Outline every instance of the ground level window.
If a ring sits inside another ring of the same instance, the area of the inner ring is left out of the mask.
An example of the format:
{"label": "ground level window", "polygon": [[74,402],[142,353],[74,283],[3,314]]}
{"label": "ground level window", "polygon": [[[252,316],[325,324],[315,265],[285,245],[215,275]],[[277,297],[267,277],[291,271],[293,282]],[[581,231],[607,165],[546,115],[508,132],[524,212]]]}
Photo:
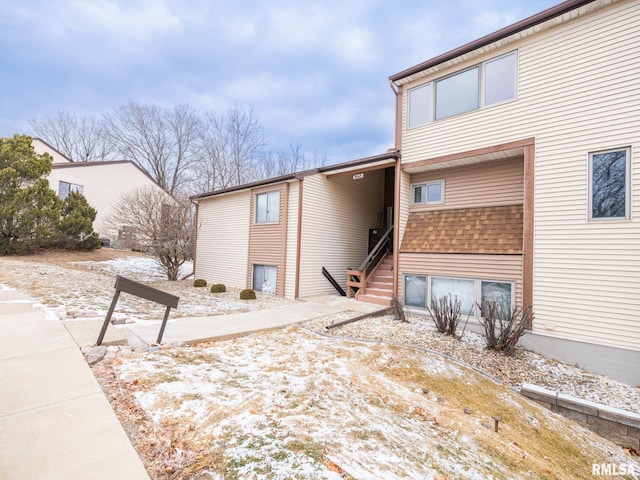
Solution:
{"label": "ground level window", "polygon": [[504,310],[508,311],[512,310],[514,295],[514,283],[506,281],[501,281],[461,278],[452,278],[406,274],[404,278],[404,305],[422,308],[426,308],[428,298],[430,307],[440,298],[447,295],[457,298],[461,303],[461,313],[465,315],[478,316],[478,310],[477,305],[482,305],[486,302],[498,302]]}
{"label": "ground level window", "polygon": [[473,315],[475,304],[475,281],[464,279],[440,278],[435,277],[431,279],[431,293],[430,297],[433,305],[435,301],[443,296],[450,294],[453,298],[457,298],[461,303],[461,313],[465,315]]}
{"label": "ground level window", "polygon": [[421,307],[424,308],[426,304],[426,277],[422,276],[409,275],[405,275],[405,304],[409,306]]}
{"label": "ground level window", "polygon": [[253,265],[253,277],[252,286],[253,290],[269,294],[275,294],[276,291],[277,266],[259,265]]}

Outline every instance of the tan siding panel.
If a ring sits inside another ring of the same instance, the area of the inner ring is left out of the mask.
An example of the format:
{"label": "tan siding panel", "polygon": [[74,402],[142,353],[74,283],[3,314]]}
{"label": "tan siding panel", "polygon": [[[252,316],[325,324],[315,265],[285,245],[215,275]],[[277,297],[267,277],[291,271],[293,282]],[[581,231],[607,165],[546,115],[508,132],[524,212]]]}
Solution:
{"label": "tan siding panel", "polygon": [[[247,265],[247,287],[251,287],[253,265],[268,265],[277,267],[276,295],[284,296],[286,240],[286,233],[288,217],[288,184],[284,183],[253,190],[251,194],[251,222],[249,236],[249,261]],[[266,193],[272,191],[280,191],[279,216],[279,223],[267,224],[255,224],[255,201],[257,193]]]}
{"label": "tan siding panel", "polygon": [[[640,322],[628,322],[640,316],[640,181],[640,145],[639,134],[640,90],[638,86],[638,66],[640,62],[640,11],[637,1],[618,1],[592,13],[506,46],[496,54],[519,48],[518,100],[461,115],[403,132],[402,161],[406,163],[482,148],[535,136],[534,279],[535,330],[546,335],[619,347],[640,350]],[[632,158],[631,220],[622,221],[588,222],[588,153],[596,150],[631,146]]]}
{"label": "tan siding panel", "polygon": [[346,269],[357,268],[367,255],[368,228],[382,228],[377,216],[383,212],[384,170],[366,172],[363,179],[353,180],[351,176],[344,176],[328,178],[321,174],[306,177],[304,181],[303,194],[303,210],[301,248],[300,283],[300,296],[336,293],[330,283],[323,277],[321,269],[324,265],[344,289],[346,285]]}
{"label": "tan siding panel", "polygon": [[248,241],[249,237],[250,211],[250,191],[242,192],[201,200],[199,206],[199,222],[195,269],[197,278],[204,278],[210,283],[223,283],[229,286],[243,288],[247,285]]}
{"label": "tan siding panel", "polygon": [[444,180],[444,203],[429,205],[411,205],[412,211],[425,210],[433,210],[447,208],[469,208],[490,206],[523,204],[523,188],[524,174],[522,157],[503,161],[499,161],[413,174],[410,179],[412,184],[436,180]]}

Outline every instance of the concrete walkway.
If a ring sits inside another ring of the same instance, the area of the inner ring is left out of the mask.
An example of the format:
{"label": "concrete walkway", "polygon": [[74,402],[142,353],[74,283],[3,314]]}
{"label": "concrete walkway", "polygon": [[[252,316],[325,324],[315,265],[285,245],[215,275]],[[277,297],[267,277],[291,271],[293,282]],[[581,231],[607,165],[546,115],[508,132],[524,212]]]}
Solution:
{"label": "concrete walkway", "polygon": [[[35,308],[27,297],[0,285],[0,455],[0,480],[52,479],[123,479],[132,480],[149,478],[142,463],[80,351],[78,346],[95,344],[102,324],[102,320],[69,322],[48,318],[44,310]],[[334,296],[325,296],[307,299],[284,307],[230,315],[179,319],[168,322],[162,343],[189,342],[236,337],[251,332],[277,328],[347,310],[369,312],[381,308]],[[104,343],[153,344],[157,338],[160,322],[118,326],[110,325]]]}
{"label": "concrete walkway", "polygon": [[74,340],[59,320],[48,319],[43,310],[34,307],[27,298],[15,291],[5,289],[0,285],[0,478],[4,480],[132,479],[149,479],[144,467]]}

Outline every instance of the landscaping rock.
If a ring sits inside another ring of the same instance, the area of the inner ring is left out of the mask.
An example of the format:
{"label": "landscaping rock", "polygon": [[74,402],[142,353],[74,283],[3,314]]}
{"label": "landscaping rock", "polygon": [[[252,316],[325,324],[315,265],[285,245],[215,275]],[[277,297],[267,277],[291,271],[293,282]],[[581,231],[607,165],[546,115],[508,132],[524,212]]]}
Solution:
{"label": "landscaping rock", "polygon": [[102,361],[107,353],[107,347],[102,345],[100,346],[96,346],[91,348],[86,354],[87,362],[92,365],[98,362]]}

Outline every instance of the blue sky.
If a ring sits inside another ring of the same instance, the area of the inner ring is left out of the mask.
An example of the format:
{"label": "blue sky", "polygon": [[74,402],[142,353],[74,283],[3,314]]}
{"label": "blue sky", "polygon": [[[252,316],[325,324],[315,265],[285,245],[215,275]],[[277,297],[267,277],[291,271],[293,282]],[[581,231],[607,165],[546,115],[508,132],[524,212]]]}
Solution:
{"label": "blue sky", "polygon": [[301,142],[307,152],[327,153],[328,164],[385,152],[393,143],[394,97],[389,87],[388,76],[559,3],[559,0],[462,0],[458,1],[406,0],[402,2],[375,0],[266,0],[262,1],[174,0],[0,0],[0,137],[29,132],[28,120],[61,111],[99,116],[128,101],[166,106],[187,103],[197,108],[221,111],[234,99],[243,107],[254,106],[272,150],[285,149],[291,143]]}

